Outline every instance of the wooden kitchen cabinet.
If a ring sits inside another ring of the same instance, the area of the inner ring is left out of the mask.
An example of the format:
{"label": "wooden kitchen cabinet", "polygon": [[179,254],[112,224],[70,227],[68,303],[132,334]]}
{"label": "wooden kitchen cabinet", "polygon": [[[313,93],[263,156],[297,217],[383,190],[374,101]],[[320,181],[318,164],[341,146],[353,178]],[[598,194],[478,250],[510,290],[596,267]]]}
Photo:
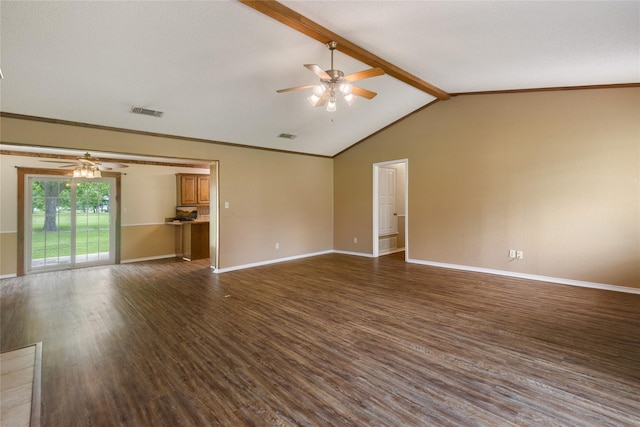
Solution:
{"label": "wooden kitchen cabinet", "polygon": [[190,260],[195,260],[207,258],[209,257],[209,222],[190,222],[192,223],[187,223],[182,227],[183,233],[183,258]]}
{"label": "wooden kitchen cabinet", "polygon": [[189,261],[208,258],[210,257],[209,221],[168,221],[167,224],[175,227],[175,252],[177,257],[182,258]]}
{"label": "wooden kitchen cabinet", "polygon": [[177,204],[181,206],[190,206],[209,205],[210,201],[209,175],[197,174],[176,174],[177,180]]}

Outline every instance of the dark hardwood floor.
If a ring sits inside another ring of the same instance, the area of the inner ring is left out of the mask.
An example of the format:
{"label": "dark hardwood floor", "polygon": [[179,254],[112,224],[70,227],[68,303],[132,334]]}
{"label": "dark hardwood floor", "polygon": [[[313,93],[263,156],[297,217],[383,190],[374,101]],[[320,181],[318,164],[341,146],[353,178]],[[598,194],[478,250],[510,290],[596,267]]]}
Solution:
{"label": "dark hardwood floor", "polygon": [[640,426],[640,295],[552,284],[403,263],[401,254],[374,259],[334,254],[215,275],[205,261],[187,262],[167,260],[50,273],[1,280],[1,352],[42,341],[42,424],[50,426],[175,426],[179,425],[268,426],[465,426],[469,425],[584,426]]}

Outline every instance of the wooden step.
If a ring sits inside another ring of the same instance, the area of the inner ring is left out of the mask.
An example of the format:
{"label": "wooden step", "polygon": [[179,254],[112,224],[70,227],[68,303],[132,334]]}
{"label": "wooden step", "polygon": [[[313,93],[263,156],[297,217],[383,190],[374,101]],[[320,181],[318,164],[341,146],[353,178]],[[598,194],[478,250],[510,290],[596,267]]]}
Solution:
{"label": "wooden step", "polygon": [[0,354],[0,380],[1,384],[0,397],[0,425],[17,427],[22,426],[40,426],[40,379],[42,347],[40,343]]}

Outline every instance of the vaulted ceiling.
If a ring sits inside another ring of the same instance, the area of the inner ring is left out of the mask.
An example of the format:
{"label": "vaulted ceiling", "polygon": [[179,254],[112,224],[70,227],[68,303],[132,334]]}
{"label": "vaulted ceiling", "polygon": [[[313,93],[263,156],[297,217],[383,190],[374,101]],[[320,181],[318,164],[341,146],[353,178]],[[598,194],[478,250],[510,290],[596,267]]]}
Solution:
{"label": "vaulted ceiling", "polygon": [[[640,1],[284,1],[270,6],[287,11],[280,20],[241,1],[37,2],[3,0],[0,4],[1,25],[0,66],[5,78],[0,81],[0,108],[1,112],[319,155],[332,156],[430,102],[456,93],[635,83],[640,82]],[[330,69],[330,54],[322,39],[329,34],[341,41],[333,65],[348,74],[383,64],[388,74],[359,81],[356,85],[379,93],[372,101],[360,98],[350,107],[340,101],[334,114],[306,103],[311,90],[276,93],[277,89],[316,83],[319,79],[302,64],[318,64],[323,70]],[[132,106],[165,112],[162,118],[131,114]],[[280,138],[281,132],[298,136],[293,140]],[[308,27],[316,30],[321,36],[309,34]]]}

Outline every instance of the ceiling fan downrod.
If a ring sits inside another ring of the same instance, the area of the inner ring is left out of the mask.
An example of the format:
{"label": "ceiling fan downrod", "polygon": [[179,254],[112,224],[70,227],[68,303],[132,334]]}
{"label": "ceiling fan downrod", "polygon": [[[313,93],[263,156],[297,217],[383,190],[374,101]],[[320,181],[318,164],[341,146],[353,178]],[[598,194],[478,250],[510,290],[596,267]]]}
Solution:
{"label": "ceiling fan downrod", "polygon": [[331,70],[335,69],[334,68],[334,51],[337,47],[337,41],[331,41],[326,44],[326,45],[329,49],[331,53]]}

